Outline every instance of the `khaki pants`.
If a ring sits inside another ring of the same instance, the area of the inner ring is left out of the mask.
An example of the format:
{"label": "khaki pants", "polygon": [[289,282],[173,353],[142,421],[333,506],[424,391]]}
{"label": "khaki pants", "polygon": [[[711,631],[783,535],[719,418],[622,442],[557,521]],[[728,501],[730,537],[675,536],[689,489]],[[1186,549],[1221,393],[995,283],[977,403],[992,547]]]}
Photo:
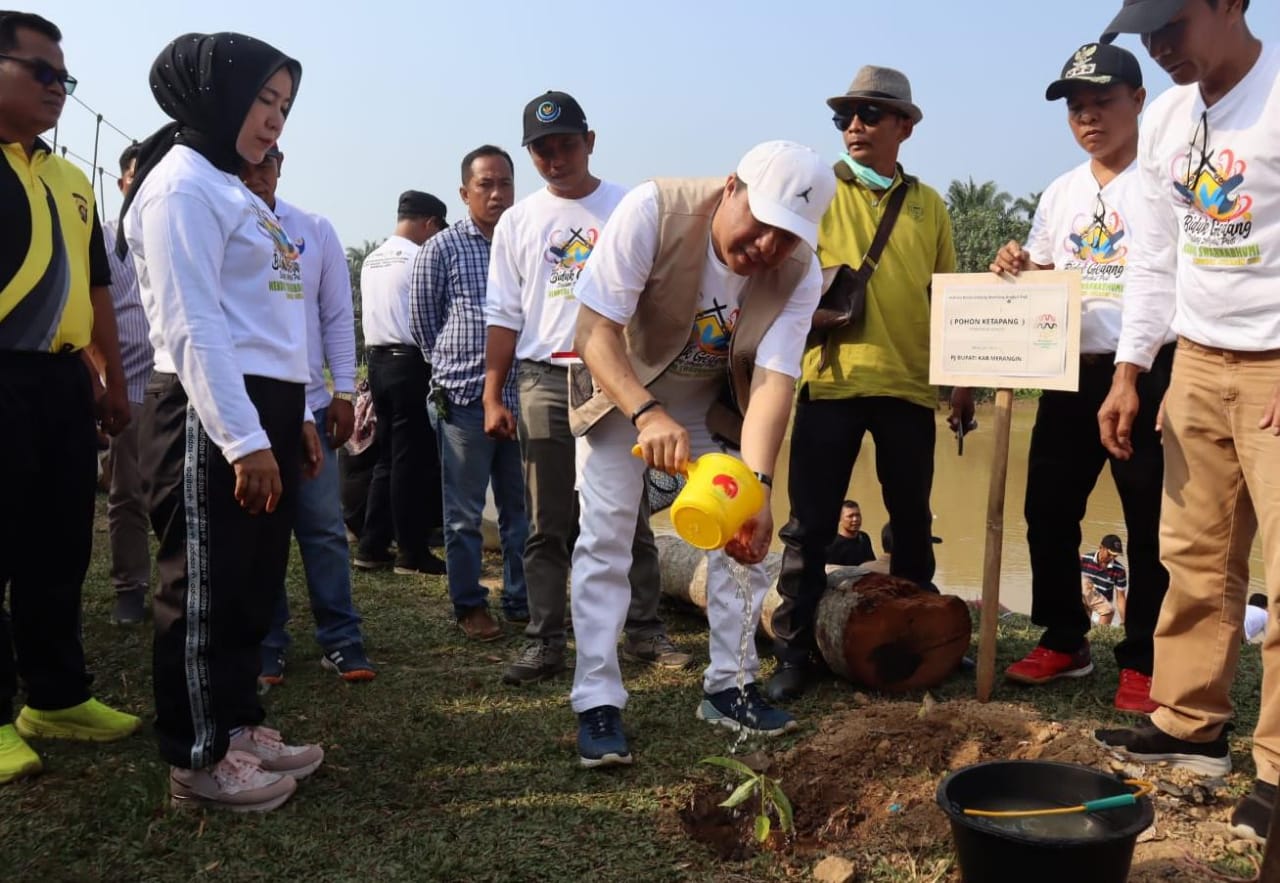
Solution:
{"label": "khaki pants", "polygon": [[[1162,560],[1171,578],[1156,630],[1152,698],[1162,705],[1151,717],[1160,729],[1176,737],[1201,743],[1215,739],[1232,713],[1229,691],[1237,669],[1248,588],[1248,559],[1255,534],[1260,525],[1264,543],[1267,590],[1271,605],[1280,602],[1280,440],[1257,426],[1280,379],[1280,349],[1257,354],[1221,351],[1180,339],[1165,407],[1164,427],[1165,477],[1160,539]],[[1280,778],[1280,696],[1273,690],[1280,677],[1280,629],[1271,627],[1263,644],[1264,681],[1259,719],[1254,735],[1254,755],[1258,778],[1273,784]]]}

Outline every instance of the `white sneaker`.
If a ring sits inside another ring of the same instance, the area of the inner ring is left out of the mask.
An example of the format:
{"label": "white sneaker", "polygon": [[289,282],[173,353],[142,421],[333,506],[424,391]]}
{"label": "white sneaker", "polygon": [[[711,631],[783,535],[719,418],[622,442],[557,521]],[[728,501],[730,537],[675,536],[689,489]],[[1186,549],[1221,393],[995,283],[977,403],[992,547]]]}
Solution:
{"label": "white sneaker", "polygon": [[247,752],[229,750],[222,760],[210,767],[197,770],[172,767],[170,779],[171,804],[175,806],[189,805],[225,809],[238,812],[264,812],[276,809],[288,800],[297,789],[296,781],[291,777],[264,770],[257,757]]}
{"label": "white sneaker", "polygon": [[279,731],[263,726],[251,726],[243,728],[231,738],[229,749],[253,754],[260,762],[263,770],[286,775],[296,780],[305,778],[319,767],[325,755],[321,746],[308,744],[293,746],[284,743]]}

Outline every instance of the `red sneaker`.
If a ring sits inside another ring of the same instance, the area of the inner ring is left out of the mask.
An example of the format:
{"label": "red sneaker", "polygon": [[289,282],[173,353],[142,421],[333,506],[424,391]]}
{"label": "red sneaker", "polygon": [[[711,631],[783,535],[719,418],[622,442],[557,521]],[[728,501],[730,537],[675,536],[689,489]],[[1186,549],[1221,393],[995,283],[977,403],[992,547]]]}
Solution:
{"label": "red sneaker", "polygon": [[1114,706],[1117,710],[1146,714],[1150,714],[1159,707],[1159,703],[1154,702],[1150,697],[1152,678],[1136,670],[1121,668],[1119,687],[1115,695]]}
{"label": "red sneaker", "polygon": [[1031,685],[1043,684],[1062,677],[1080,677],[1090,674],[1093,670],[1089,645],[1086,641],[1079,650],[1071,654],[1051,650],[1041,646],[1035,647],[1027,656],[1010,666],[1006,671],[1006,678],[1011,681]]}

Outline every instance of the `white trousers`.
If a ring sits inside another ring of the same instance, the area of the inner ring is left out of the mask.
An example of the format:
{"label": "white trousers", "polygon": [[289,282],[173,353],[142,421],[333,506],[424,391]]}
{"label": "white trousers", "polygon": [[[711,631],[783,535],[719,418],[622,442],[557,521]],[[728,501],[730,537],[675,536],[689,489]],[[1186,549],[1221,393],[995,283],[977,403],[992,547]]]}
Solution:
{"label": "white trousers", "polygon": [[[580,533],[572,555],[571,600],[577,659],[570,705],[576,714],[603,705],[624,708],[627,700],[618,661],[618,643],[630,602],[631,589],[628,578],[637,514],[644,488],[645,463],[631,453],[638,434],[626,416],[615,411],[601,420],[587,435],[578,439],[576,451],[580,501]],[[745,606],[729,566],[738,566],[720,551],[708,552],[707,582],[710,663],[703,675],[703,689],[711,694],[736,686]],[[689,431],[693,456],[723,450],[706,429],[705,416],[709,400],[706,394],[690,395],[654,388],[669,413]],[[746,684],[754,681],[759,667],[754,638],[769,580],[762,565],[745,567],[751,605],[744,663]],[[684,383],[678,387],[702,386]]]}

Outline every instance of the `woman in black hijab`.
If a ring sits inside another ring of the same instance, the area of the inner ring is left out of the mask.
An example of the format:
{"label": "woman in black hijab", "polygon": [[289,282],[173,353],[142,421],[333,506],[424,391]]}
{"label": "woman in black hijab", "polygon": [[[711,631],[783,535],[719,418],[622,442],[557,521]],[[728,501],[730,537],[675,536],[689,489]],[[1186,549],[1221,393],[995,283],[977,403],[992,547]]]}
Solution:
{"label": "woman in black hijab", "polygon": [[137,176],[122,208],[123,241],[134,256],[157,359],[140,426],[141,461],[149,464],[151,516],[159,541],[160,586],[155,601],[154,683],[160,753],[171,766],[170,790],[174,803],[196,803],[241,811],[274,810],[324,758],[319,745],[286,746],[278,733],[261,725],[265,716],[256,691],[261,646],[284,583],[297,482],[320,466],[319,440],[305,408],[306,331],[297,248],[264,204],[244,187],[237,175],[242,163],[258,164],[279,136],[297,91],[301,66],[267,44],[242,34],[183,35],[164,49],[153,64],[149,80],[159,106],[174,120],[142,143]]}

